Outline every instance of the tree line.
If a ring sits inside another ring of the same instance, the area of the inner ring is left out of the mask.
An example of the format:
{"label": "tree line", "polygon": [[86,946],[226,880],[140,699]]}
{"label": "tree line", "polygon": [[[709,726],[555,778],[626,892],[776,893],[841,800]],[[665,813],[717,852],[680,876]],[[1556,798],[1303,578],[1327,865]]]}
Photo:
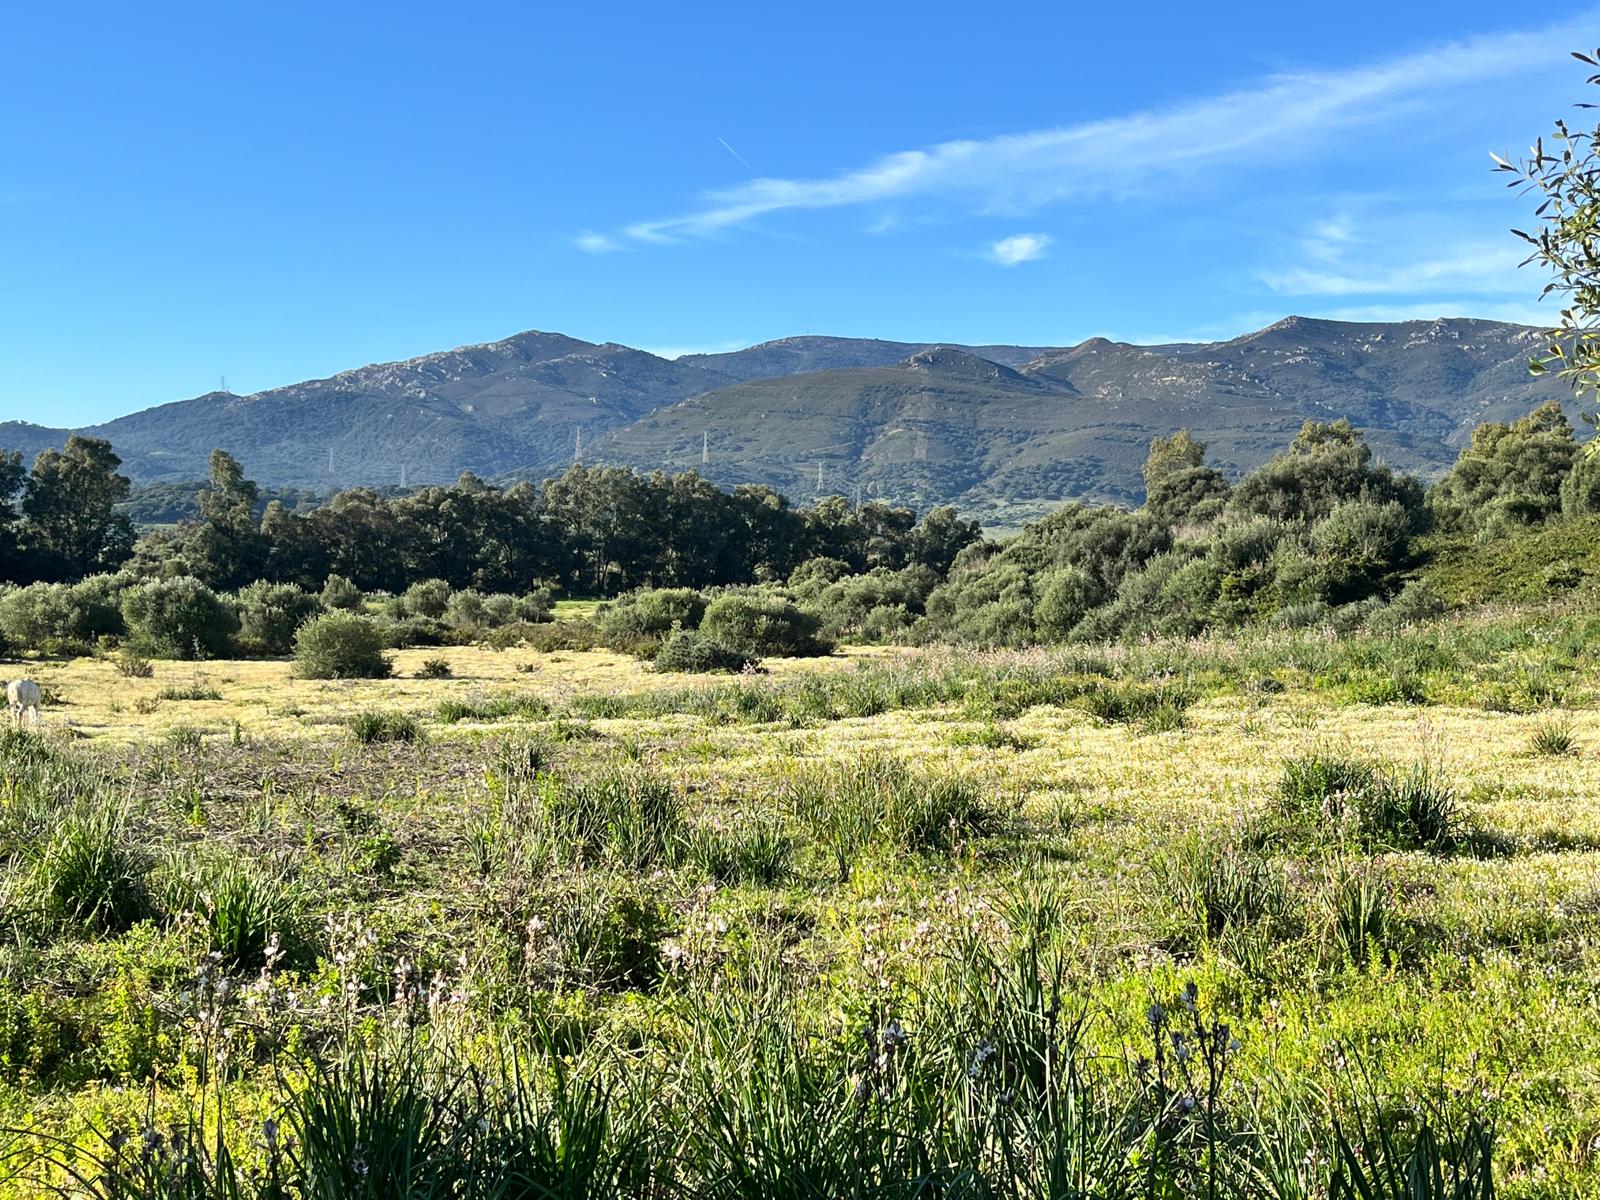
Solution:
{"label": "tree line", "polygon": [[17,453],[0,454],[0,583],[70,582],[95,574],[125,572],[142,577],[192,577],[221,592],[263,580],[317,590],[335,575],[366,591],[399,592],[424,579],[489,593],[520,593],[543,587],[575,595],[612,596],[640,587],[719,587],[786,578],[802,562],[821,557],[843,561],[856,571],[921,565],[943,574],[961,549],[979,537],[979,526],[948,507],[934,508],[919,521],[913,510],[873,501],[857,505],[835,496],[798,509],[767,486],[742,485],[726,492],[696,474],[642,473],[626,468],[577,465],[541,486],[523,482],[500,489],[466,472],[452,485],[426,487],[398,496],[367,488],[343,490],[317,506],[292,509],[276,498],[261,508],[261,491],[231,454],[219,449],[211,455],[209,480],[198,495],[198,518],[138,536],[123,506],[131,487],[109,442],[74,435],[64,449],[44,451],[26,473]]}

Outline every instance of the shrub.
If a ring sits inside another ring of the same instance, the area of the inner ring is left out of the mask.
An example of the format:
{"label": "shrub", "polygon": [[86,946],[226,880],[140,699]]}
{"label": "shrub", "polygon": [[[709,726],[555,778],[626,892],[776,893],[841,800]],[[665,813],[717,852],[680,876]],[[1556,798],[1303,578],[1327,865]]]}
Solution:
{"label": "shrub", "polygon": [[438,579],[428,579],[411,584],[399,598],[403,613],[410,615],[438,619],[445,616],[451,595],[451,587],[446,581]]}
{"label": "shrub", "polygon": [[1546,592],[1557,594],[1573,590],[1584,582],[1585,572],[1580,564],[1570,559],[1561,559],[1547,566],[1541,575]]}
{"label": "shrub", "polygon": [[494,620],[488,600],[484,595],[473,589],[465,589],[453,593],[449,596],[443,616],[446,624],[457,630],[473,632],[504,622]]}
{"label": "shrub", "polygon": [[1381,633],[1393,633],[1407,626],[1419,624],[1442,615],[1446,610],[1446,604],[1435,588],[1425,580],[1414,580],[1408,582],[1392,600],[1366,617],[1364,627],[1369,631]]}
{"label": "shrub", "polygon": [[185,659],[227,655],[238,621],[231,607],[211,589],[194,577],[151,580],[124,593],[122,612],[135,647],[157,657]]}
{"label": "shrub", "polygon": [[243,587],[237,594],[241,642],[252,652],[274,656],[287,655],[291,651],[295,634],[302,625],[322,611],[323,601],[292,584],[262,582]]}
{"label": "shrub", "polygon": [[127,678],[151,678],[154,673],[154,666],[150,661],[129,647],[122,647],[116,656],[114,663],[117,674]]}
{"label": "shrub", "polygon": [[598,623],[606,644],[613,648],[631,651],[636,648],[655,649],[674,629],[693,630],[699,626],[707,607],[707,600],[700,592],[686,588],[644,589],[630,593],[603,607],[598,614]]}
{"label": "shrub", "polygon": [[382,678],[389,676],[391,664],[383,652],[383,643],[378,631],[371,621],[348,612],[336,611],[316,617],[301,627],[295,637],[295,672],[303,678],[328,679]]}
{"label": "shrub", "polygon": [[364,600],[363,592],[350,580],[338,574],[330,574],[325,581],[320,597],[323,607],[328,610],[356,610],[362,607]]}
{"label": "shrub", "polygon": [[413,743],[422,739],[423,731],[418,721],[410,715],[398,712],[368,711],[358,714],[349,721],[355,740],[364,743],[391,743],[398,742]]}
{"label": "shrub", "polygon": [[913,567],[898,572],[881,569],[840,578],[827,585],[805,602],[805,608],[821,617],[831,635],[885,642],[899,636],[923,613],[927,596],[939,580],[926,567]]}
{"label": "shrub", "polygon": [[708,673],[717,672],[737,672],[752,664],[754,660],[748,655],[691,630],[679,629],[669,635],[654,656],[653,667],[656,672]]}
{"label": "shrub", "polygon": [[594,649],[603,639],[598,626],[592,622],[559,620],[523,627],[521,642],[531,650],[543,653],[586,651]]}
{"label": "shrub", "polygon": [[466,635],[459,633],[438,619],[423,617],[405,617],[398,619],[385,619],[376,624],[384,646],[391,649],[401,649],[417,647],[431,647],[462,643],[467,640]]}
{"label": "shrub", "polygon": [[417,678],[426,679],[446,679],[453,677],[453,671],[449,662],[443,658],[436,657],[424,660],[415,674]]}
{"label": "shrub", "polygon": [[14,648],[54,652],[80,649],[94,644],[99,638],[120,635],[126,630],[119,604],[119,582],[114,576],[94,576],[73,585],[38,583],[0,593],[0,632]]}
{"label": "shrub", "polygon": [[1401,558],[1410,532],[1411,518],[1399,502],[1393,501],[1383,504],[1358,499],[1340,504],[1312,528],[1311,541],[1321,567],[1328,596],[1335,601],[1360,598],[1370,592]]}
{"label": "shrub", "polygon": [[821,619],[782,599],[751,593],[723,595],[708,606],[700,625],[700,632],[715,641],[752,656],[801,657],[829,654],[834,647],[820,635]]}

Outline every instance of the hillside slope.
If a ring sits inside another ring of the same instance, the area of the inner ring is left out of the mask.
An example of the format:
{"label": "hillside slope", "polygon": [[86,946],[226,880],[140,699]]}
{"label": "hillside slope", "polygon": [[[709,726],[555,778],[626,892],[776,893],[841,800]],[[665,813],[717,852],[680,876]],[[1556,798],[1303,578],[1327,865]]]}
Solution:
{"label": "hillside slope", "polygon": [[615,461],[674,469],[694,467],[725,483],[756,479],[800,496],[814,493],[820,464],[823,490],[878,495],[921,505],[949,501],[998,523],[1012,524],[1066,498],[1137,502],[1142,492],[1139,471],[1151,437],[1186,427],[1209,444],[1212,461],[1237,475],[1284,448],[1304,421],[1346,417],[1366,430],[1376,453],[1399,468],[1429,476],[1445,470],[1480,421],[1513,419],[1547,398],[1561,398],[1575,415],[1578,407],[1560,383],[1530,377],[1525,363],[1540,342],[1536,330],[1492,322],[1463,320],[1364,325],[1290,318],[1264,330],[1222,343],[1147,348],[1095,338],[1071,349],[1043,351],[1014,370],[955,350],[916,353],[893,365],[843,369],[737,384],[650,414],[599,443],[598,452]]}
{"label": "hillside slope", "polygon": [[[1525,364],[1541,340],[1535,329],[1477,320],[1361,324],[1292,318],[1226,342],[1145,347],[1094,339],[1070,348],[939,346],[861,339],[796,336],[730,353],[667,360],[638,350],[537,332],[244,396],[215,393],[133,414],[86,431],[110,439],[138,482],[201,477],[211,448],[227,447],[262,484],[314,487],[447,481],[466,469],[490,477],[542,478],[570,463],[581,442],[583,460],[654,469],[697,469],[721,483],[763,482],[802,499],[821,491],[882,497],[922,507],[950,501],[997,524],[1013,524],[1070,497],[1136,503],[1141,493],[1139,468],[1151,437],[1187,427],[1209,444],[1213,461],[1237,475],[1284,447],[1303,421],[1345,417],[1364,428],[1378,453],[1397,467],[1431,476],[1447,467],[1478,422],[1513,419],[1547,398],[1578,408],[1558,381],[1530,377]],[[0,425],[0,443],[29,455],[65,439],[66,431],[12,422]]]}

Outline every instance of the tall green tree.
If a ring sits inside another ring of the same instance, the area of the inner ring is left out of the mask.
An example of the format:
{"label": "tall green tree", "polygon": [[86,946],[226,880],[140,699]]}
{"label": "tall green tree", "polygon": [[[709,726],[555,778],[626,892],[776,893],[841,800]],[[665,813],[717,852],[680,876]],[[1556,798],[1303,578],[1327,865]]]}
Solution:
{"label": "tall green tree", "polygon": [[1151,515],[1169,523],[1206,520],[1220,511],[1229,491],[1228,482],[1219,470],[1204,464],[1206,445],[1194,439],[1185,428],[1168,437],[1155,437],[1152,441],[1142,472],[1146,490],[1145,508]]}
{"label": "tall green tree", "polygon": [[21,581],[24,576],[24,567],[16,527],[18,516],[16,501],[26,477],[20,453],[15,451],[0,451],[0,582]]}
{"label": "tall green tree", "polygon": [[130,556],[135,538],[131,520],[116,507],[130,492],[130,480],[118,472],[121,462],[108,440],[71,435],[64,449],[43,451],[36,459],[26,486],[20,537],[35,578],[68,582],[96,572],[115,570]]}
{"label": "tall green tree", "polygon": [[209,463],[209,488],[197,495],[201,518],[185,539],[185,554],[192,574],[214,588],[232,590],[261,578],[268,559],[268,545],[259,528],[255,512],[260,495],[256,484],[245,477],[242,466],[227,450],[213,449]]}

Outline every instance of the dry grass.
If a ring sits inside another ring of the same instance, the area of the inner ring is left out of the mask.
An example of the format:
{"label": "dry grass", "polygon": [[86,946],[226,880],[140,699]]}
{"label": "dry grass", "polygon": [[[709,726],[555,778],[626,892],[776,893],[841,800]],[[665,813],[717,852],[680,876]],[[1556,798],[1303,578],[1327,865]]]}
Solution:
{"label": "dry grass", "polygon": [[[280,737],[324,731],[367,709],[395,709],[421,716],[429,714],[444,700],[509,695],[536,697],[558,705],[578,695],[632,692],[696,682],[692,677],[663,677],[632,657],[604,650],[544,654],[526,650],[498,650],[471,646],[393,650],[394,674],[387,680],[316,681],[296,678],[288,660],[217,660],[198,663],[158,661],[150,678],[125,678],[109,657],[0,663],[0,677],[24,674],[40,682],[52,699],[42,713],[45,728],[108,742],[133,743],[162,738],[178,727],[195,728],[206,734],[231,734],[236,724],[243,735]],[[772,675],[844,669],[865,658],[882,657],[895,651],[874,647],[847,649],[825,660],[772,660],[765,665]],[[163,700],[162,691],[215,689],[221,700]],[[443,658],[450,666],[451,678],[417,678],[425,661]],[[725,682],[726,677],[707,676],[704,683]]]}

